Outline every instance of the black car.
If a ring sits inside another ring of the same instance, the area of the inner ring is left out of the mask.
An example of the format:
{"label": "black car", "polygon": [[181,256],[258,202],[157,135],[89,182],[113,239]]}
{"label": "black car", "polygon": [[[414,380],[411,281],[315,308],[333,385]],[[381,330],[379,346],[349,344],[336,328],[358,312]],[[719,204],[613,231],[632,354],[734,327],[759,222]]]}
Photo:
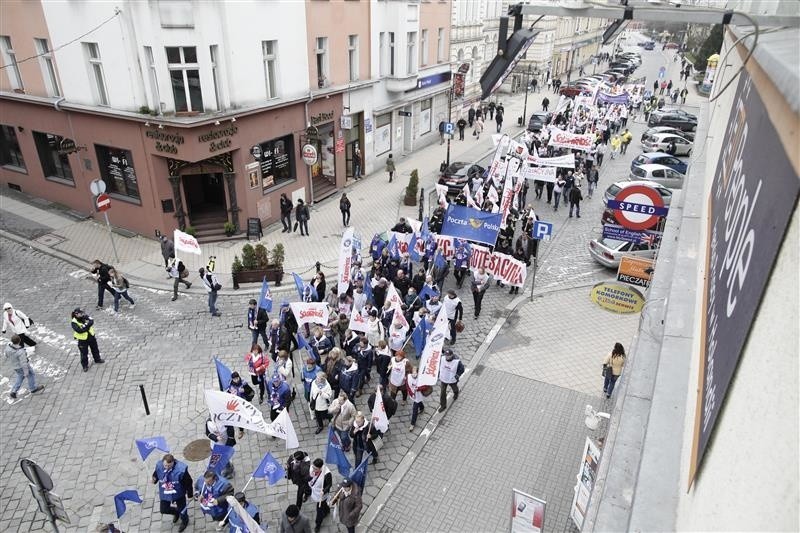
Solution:
{"label": "black car", "polygon": [[546,112],[536,112],[531,115],[528,125],[527,130],[534,132],[541,131],[547,124],[549,119],[550,113]]}
{"label": "black car", "polygon": [[465,162],[452,162],[440,176],[438,184],[448,186],[448,196],[456,196],[462,192],[464,185],[468,183],[471,178],[476,175],[482,176],[485,170],[482,166]]}
{"label": "black car", "polygon": [[681,110],[659,110],[651,113],[648,122],[648,126],[652,127],[657,126],[670,126],[683,131],[695,131],[697,127],[697,117]]}

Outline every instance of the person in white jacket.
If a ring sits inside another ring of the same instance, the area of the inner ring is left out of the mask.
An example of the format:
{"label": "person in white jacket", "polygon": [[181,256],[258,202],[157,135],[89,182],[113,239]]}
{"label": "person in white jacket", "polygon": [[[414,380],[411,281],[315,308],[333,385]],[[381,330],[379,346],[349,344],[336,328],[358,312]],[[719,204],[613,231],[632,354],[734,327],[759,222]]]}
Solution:
{"label": "person in white jacket", "polygon": [[33,325],[33,321],[24,313],[18,310],[14,309],[10,303],[5,303],[3,307],[3,318],[2,333],[5,334],[10,329],[11,333],[19,336],[24,346],[31,347],[33,352],[37,343],[28,335],[30,326]]}
{"label": "person in white jacket", "polygon": [[312,382],[310,394],[310,409],[316,420],[317,424],[317,429],[315,434],[319,434],[324,428],[324,423],[329,417],[328,411],[333,394],[332,389],[326,378],[325,372],[318,372],[314,381]]}
{"label": "person in white jacket", "polygon": [[293,380],[294,374],[292,361],[287,351],[281,349],[278,353],[276,362],[275,371],[281,378],[291,388],[292,399],[296,397],[296,392]]}
{"label": "person in white jacket", "polygon": [[389,347],[393,354],[403,349],[405,344],[408,331],[408,326],[406,326],[399,320],[395,320],[389,330]]}

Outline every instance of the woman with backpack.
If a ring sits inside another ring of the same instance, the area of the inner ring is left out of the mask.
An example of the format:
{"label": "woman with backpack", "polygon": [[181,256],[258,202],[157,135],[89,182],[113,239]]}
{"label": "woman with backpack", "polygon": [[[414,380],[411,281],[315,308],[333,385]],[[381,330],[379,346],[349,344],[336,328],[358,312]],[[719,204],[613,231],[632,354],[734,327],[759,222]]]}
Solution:
{"label": "woman with backpack", "polygon": [[617,380],[621,374],[625,363],[626,354],[621,343],[616,343],[611,353],[607,355],[603,361],[603,368],[604,384],[603,389],[606,395],[606,398],[610,398]]}
{"label": "woman with backpack", "polygon": [[131,309],[135,309],[135,302],[128,294],[129,282],[122,274],[112,267],[109,271],[110,281],[111,286],[114,292],[114,311],[115,313],[119,312],[119,303],[121,298],[125,298],[131,305]]}

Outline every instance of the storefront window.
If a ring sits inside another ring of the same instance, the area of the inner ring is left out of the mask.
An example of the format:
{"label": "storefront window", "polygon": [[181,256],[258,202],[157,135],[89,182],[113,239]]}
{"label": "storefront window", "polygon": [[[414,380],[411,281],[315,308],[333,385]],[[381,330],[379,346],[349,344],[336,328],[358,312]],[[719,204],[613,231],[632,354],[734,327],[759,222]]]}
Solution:
{"label": "storefront window", "polygon": [[294,157],[294,146],[293,135],[288,135],[283,137],[260,143],[262,154],[260,161],[261,181],[262,193],[265,194],[271,189],[289,182],[296,180]]}
{"label": "storefront window", "polygon": [[382,115],[376,116],[375,121],[375,130],[374,147],[375,155],[380,155],[387,152],[391,149],[391,113],[387,113]]}
{"label": "storefront window", "polygon": [[74,183],[73,175],[69,161],[68,155],[60,152],[60,145],[64,137],[47,133],[43,133],[34,131],[33,135],[43,172],[46,178],[51,179],[59,179],[68,181]]}
{"label": "storefront window", "polygon": [[421,100],[421,110],[419,116],[419,122],[418,126],[420,134],[421,135],[431,132],[431,117],[432,99]]}
{"label": "storefront window", "polygon": [[14,127],[5,125],[0,125],[0,165],[13,167],[24,170],[26,168]]}
{"label": "storefront window", "polygon": [[316,163],[311,166],[312,177],[323,177],[331,182],[335,183],[335,148],[334,127],[332,122],[318,127],[318,134],[316,139],[310,139],[316,146],[318,153],[318,158]]}
{"label": "storefront window", "polygon": [[141,199],[140,195],[131,152],[127,150],[99,145],[95,145],[95,148],[100,174],[107,187],[107,192],[137,200]]}

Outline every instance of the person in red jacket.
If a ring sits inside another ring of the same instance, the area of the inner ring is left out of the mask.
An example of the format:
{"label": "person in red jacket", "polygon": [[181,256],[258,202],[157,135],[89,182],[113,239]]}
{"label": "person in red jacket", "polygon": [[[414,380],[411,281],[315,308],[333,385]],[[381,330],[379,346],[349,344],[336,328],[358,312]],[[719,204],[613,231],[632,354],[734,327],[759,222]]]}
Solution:
{"label": "person in red jacket", "polygon": [[264,354],[260,345],[256,343],[252,345],[250,352],[245,355],[245,358],[253,385],[258,385],[259,395],[259,403],[263,403],[265,388],[265,376],[269,365],[270,359]]}

